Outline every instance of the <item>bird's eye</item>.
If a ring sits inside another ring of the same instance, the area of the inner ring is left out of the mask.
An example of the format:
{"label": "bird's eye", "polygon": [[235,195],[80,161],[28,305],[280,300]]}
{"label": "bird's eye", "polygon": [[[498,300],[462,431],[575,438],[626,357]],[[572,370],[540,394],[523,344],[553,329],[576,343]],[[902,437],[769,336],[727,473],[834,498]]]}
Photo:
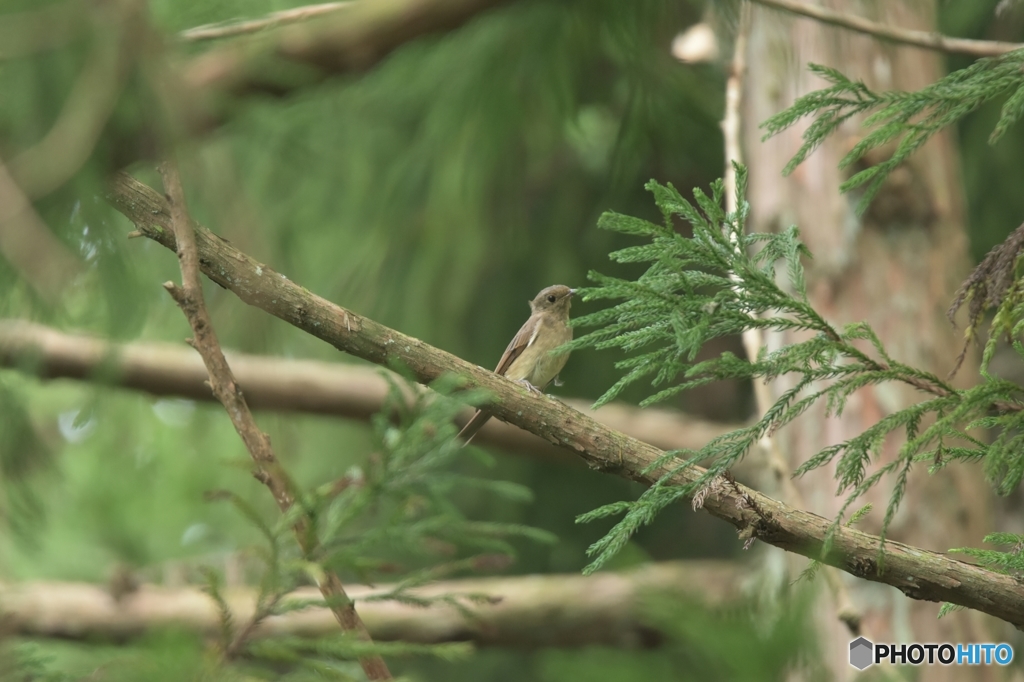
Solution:
{"label": "bird's eye", "polygon": [[554,295],[549,295],[547,298],[547,299],[550,303],[554,303],[556,300],[556,296]]}

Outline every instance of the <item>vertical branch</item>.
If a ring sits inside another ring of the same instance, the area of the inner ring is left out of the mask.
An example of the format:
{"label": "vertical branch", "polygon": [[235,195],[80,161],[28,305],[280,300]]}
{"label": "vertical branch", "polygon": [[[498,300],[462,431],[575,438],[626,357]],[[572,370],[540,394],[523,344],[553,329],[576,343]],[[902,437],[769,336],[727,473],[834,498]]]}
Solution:
{"label": "vertical branch", "polygon": [[723,179],[726,198],[727,212],[735,212],[738,208],[735,164],[743,163],[741,143],[741,117],[740,113],[742,100],[743,80],[746,69],[746,57],[750,18],[750,7],[748,2],[744,0],[740,8],[740,20],[735,39],[733,56],[726,85],[725,102],[725,112],[721,125],[723,132],[726,162]]}
{"label": "vertical branch", "polygon": [[[725,111],[722,124],[726,161],[724,180],[727,213],[735,213],[739,208],[735,167],[743,162],[741,140],[741,111],[744,77],[747,69],[746,58],[751,12],[750,3],[745,0],[740,7],[740,19],[727,81]],[[799,489],[792,482],[791,470],[772,436],[766,433],[759,442],[769,469],[783,499],[800,508],[807,508]],[[827,585],[835,603],[838,617],[847,627],[853,636],[860,636],[862,616],[851,600],[849,593],[834,567],[822,566]],[[748,360],[754,363],[765,341],[764,336],[758,327],[743,331],[742,341]],[[758,418],[766,414],[774,402],[768,381],[753,381]]]}
{"label": "vertical branch", "polygon": [[[740,19],[734,44],[734,50],[726,86],[725,112],[721,125],[723,133],[726,160],[725,171],[723,179],[727,212],[734,215],[739,209],[740,198],[737,190],[736,167],[743,162],[741,139],[741,110],[751,9],[749,2],[744,0],[740,7]],[[788,469],[771,436],[766,434],[761,438],[760,446],[767,455],[769,464],[778,484],[782,486],[786,497],[792,500],[793,496],[800,497],[790,481]],[[760,328],[749,328],[742,333],[742,341],[748,360],[754,363],[765,341]],[[753,382],[758,418],[767,413],[774,403],[767,380]],[[731,274],[730,279],[738,284],[736,274]],[[734,245],[739,249],[739,244],[734,241]]]}
{"label": "vertical branch", "polygon": [[[168,281],[164,286],[184,313],[195,335],[189,342],[199,352],[209,373],[210,385],[215,396],[224,406],[233,424],[255,463],[254,476],[269,489],[282,512],[288,511],[295,503],[297,492],[294,484],[273,453],[269,437],[259,429],[224,356],[203,299],[198,251],[191,220],[188,214],[179,175],[175,167],[165,162],[160,170],[171,211],[171,226],[177,242],[177,253],[182,274],[182,287]],[[325,571],[319,580],[319,589],[343,630],[369,642],[369,634],[339,578],[332,571]],[[294,532],[304,555],[309,558],[318,548],[318,541],[307,518],[303,516],[295,523]],[[360,663],[369,680],[392,680],[386,664],[379,655],[360,657]]]}
{"label": "vertical branch", "polygon": [[[744,76],[746,71],[746,56],[751,12],[750,3],[744,0],[740,8],[740,19],[734,45],[734,50],[726,86],[725,112],[722,123],[726,162],[723,178],[727,213],[735,213],[739,208],[739,198],[737,193],[736,166],[743,163],[741,140],[741,111]],[[754,328],[743,331],[742,340],[748,359],[755,361],[764,341],[760,328]],[[774,402],[767,382],[754,382],[755,397],[759,415],[764,415]],[[762,441],[763,446],[770,446],[770,437],[766,436]]]}

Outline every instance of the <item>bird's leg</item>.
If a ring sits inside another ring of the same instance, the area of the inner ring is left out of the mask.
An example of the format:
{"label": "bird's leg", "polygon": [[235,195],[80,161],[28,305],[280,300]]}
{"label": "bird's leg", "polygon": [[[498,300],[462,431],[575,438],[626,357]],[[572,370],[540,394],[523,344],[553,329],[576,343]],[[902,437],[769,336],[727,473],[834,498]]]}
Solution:
{"label": "bird's leg", "polygon": [[531,392],[539,395],[543,395],[543,391],[539,388],[531,383],[528,379],[515,380],[526,388]]}

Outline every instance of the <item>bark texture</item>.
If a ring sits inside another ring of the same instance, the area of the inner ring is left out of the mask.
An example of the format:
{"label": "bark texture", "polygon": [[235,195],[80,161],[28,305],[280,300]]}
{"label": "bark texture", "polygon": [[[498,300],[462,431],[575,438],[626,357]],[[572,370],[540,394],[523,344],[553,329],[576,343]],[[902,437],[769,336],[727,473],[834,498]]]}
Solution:
{"label": "bark texture", "polygon": [[[774,231],[796,223],[815,258],[806,263],[810,303],[835,325],[868,320],[894,357],[942,376],[952,368],[961,340],[943,314],[970,264],[957,152],[950,134],[940,135],[893,174],[864,217],[856,216],[857,194],[841,195],[837,188],[851,173],[885,158],[893,149],[877,151],[846,174],[838,169],[839,161],[863,133],[859,120],[850,121],[786,179],[780,172],[799,147],[809,120],[762,144],[758,124],[824,83],[805,69],[809,61],[831,66],[877,90],[916,90],[937,80],[944,72],[940,54],[894,45],[804,19],[796,19],[756,6],[751,36],[745,132],[750,174],[751,230]],[[890,529],[889,536],[940,552],[959,546],[981,546],[984,534],[992,530],[988,502],[993,498],[976,467],[959,465],[929,477],[922,467],[913,474],[901,510]],[[937,621],[935,605],[909,601],[894,590],[860,582],[851,584],[867,630],[884,641],[953,642],[989,641],[998,636],[980,614],[959,612]],[[851,438],[886,415],[920,400],[923,395],[906,385],[887,385],[862,390],[853,397],[841,418],[825,419],[823,407],[808,412],[798,423],[777,435],[793,469],[823,447]],[[927,31],[935,30],[935,2],[912,0],[877,3],[854,0],[826,0],[824,7],[891,25]],[[796,481],[810,510],[832,518],[843,501],[836,493],[832,466]],[[822,614],[827,660],[834,661],[836,679],[849,679],[853,671],[846,663],[849,634],[832,612]],[[865,500],[875,508],[859,527],[878,533],[893,481],[886,481]],[[934,680],[991,679],[994,669],[935,667],[927,675]],[[886,444],[882,464],[892,460],[902,443],[896,438]],[[795,339],[785,336],[768,339],[771,348]],[[776,396],[790,386],[784,378],[772,386]],[[961,385],[975,380],[965,367],[958,379]]]}

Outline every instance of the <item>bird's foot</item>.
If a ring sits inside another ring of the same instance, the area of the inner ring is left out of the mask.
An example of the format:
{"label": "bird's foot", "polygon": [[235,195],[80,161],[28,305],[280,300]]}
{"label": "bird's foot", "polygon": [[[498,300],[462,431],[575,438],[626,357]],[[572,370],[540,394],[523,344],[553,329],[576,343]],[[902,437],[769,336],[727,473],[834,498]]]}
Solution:
{"label": "bird's foot", "polygon": [[531,383],[526,379],[520,379],[516,381],[519,383],[529,390],[529,391],[538,395],[543,395],[543,391],[539,388]]}

